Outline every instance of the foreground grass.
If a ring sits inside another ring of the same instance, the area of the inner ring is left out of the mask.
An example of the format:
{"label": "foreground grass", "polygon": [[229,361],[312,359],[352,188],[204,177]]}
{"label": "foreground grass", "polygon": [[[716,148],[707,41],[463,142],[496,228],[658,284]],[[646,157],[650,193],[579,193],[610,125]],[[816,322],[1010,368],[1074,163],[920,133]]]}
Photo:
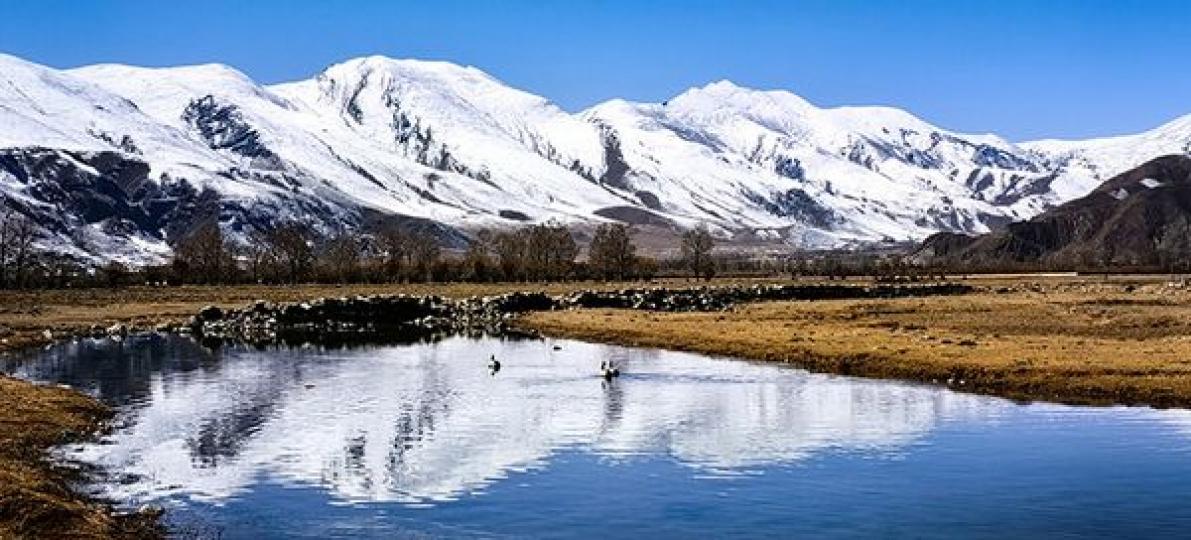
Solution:
{"label": "foreground grass", "polygon": [[0,538],[140,538],[157,536],[159,532],[152,519],[140,516],[115,517],[106,506],[88,500],[71,487],[74,472],[52,462],[47,456],[48,450],[55,445],[81,440],[95,433],[109,413],[104,406],[89,398],[68,389],[36,386],[22,381],[0,378]]}
{"label": "foreground grass", "polygon": [[653,313],[613,310],[587,310],[533,313],[520,320],[522,325],[549,335],[629,345],[674,349],[789,363],[815,371],[879,378],[894,378],[945,384],[957,389],[1029,400],[1035,399],[1086,404],[1147,404],[1157,406],[1191,406],[1191,292],[1156,284],[1126,285],[1075,282],[1032,285],[965,296],[869,301],[784,302],[741,306],[729,313]]}

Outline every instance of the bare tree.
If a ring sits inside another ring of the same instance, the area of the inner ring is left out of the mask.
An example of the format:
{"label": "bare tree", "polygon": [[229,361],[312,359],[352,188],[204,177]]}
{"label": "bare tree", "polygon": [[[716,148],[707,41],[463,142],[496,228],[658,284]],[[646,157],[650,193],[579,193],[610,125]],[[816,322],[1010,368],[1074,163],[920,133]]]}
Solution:
{"label": "bare tree", "polygon": [[683,261],[695,277],[702,277],[709,280],[715,275],[715,264],[711,256],[711,252],[715,244],[714,238],[705,224],[700,225],[683,233],[681,240],[681,252]]}
{"label": "bare tree", "polygon": [[409,247],[408,251],[409,257],[411,279],[422,280],[428,281],[432,279],[432,272],[441,254],[441,247],[436,237],[428,232],[417,232],[409,235]]}
{"label": "bare tree", "polygon": [[36,242],[40,237],[40,230],[30,219],[10,208],[5,207],[0,216],[0,288],[20,288],[28,285],[31,278],[31,274],[37,262]]}
{"label": "bare tree", "polygon": [[382,272],[388,282],[395,282],[402,279],[407,258],[409,253],[410,241],[409,235],[395,226],[388,226],[379,231],[376,235],[377,244],[380,252]]}
{"label": "bare tree", "polygon": [[469,243],[463,262],[463,278],[475,281],[490,281],[494,276],[496,268],[492,255],[495,243],[495,235],[489,230],[485,229],[477,232]]}
{"label": "bare tree", "polygon": [[219,225],[213,220],[204,223],[176,243],[172,264],[176,278],[180,281],[199,283],[222,283],[228,281],[234,273],[235,263],[231,247],[225,240]]}
{"label": "bare tree", "polygon": [[292,222],[279,225],[267,234],[267,244],[274,260],[283,274],[281,277],[289,283],[299,283],[309,278],[314,262],[313,233],[304,225]]}
{"label": "bare tree", "polygon": [[515,231],[503,231],[494,235],[493,244],[500,270],[504,280],[511,281],[519,281],[526,278],[526,263],[527,233],[524,229]]}
{"label": "bare tree", "polygon": [[597,227],[589,246],[589,263],[594,273],[605,280],[618,279],[623,279],[634,274],[636,270],[636,247],[632,241],[630,227],[624,224],[615,223],[613,224],[603,224]]}
{"label": "bare tree", "polygon": [[574,260],[578,253],[579,249],[570,232],[565,226],[557,223],[549,223],[531,226],[527,234],[525,250],[526,272],[531,280],[541,280],[564,279],[570,275]]}
{"label": "bare tree", "polygon": [[342,229],[323,242],[319,254],[319,265],[323,278],[341,283],[348,283],[356,281],[359,277],[365,247],[361,238],[357,235]]}
{"label": "bare tree", "polygon": [[99,269],[97,277],[108,286],[112,288],[116,288],[125,284],[129,278],[129,268],[121,262],[116,260],[111,260],[105,264]]}
{"label": "bare tree", "polygon": [[13,238],[18,216],[15,211],[7,207],[2,207],[0,211],[0,288],[6,288],[13,287],[13,256],[15,245]]}
{"label": "bare tree", "polygon": [[245,258],[250,279],[256,283],[273,282],[281,279],[277,261],[270,244],[268,234],[257,231],[249,235],[246,244],[237,248]]}

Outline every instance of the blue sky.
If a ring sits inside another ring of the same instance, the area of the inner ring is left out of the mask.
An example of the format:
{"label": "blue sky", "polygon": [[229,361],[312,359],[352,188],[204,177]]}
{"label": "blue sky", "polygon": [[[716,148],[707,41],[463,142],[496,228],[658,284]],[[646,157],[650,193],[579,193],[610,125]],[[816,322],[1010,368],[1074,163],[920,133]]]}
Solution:
{"label": "blue sky", "polygon": [[152,66],[210,62],[227,63],[266,83],[309,77],[334,62],[369,54],[445,60],[474,65],[515,86],[549,97],[572,112],[613,97],[659,102],[687,88],[725,78],[747,87],[788,89],[819,105],[880,104],[902,107],[949,129],[978,132],[993,131],[1015,140],[1043,137],[1087,137],[1140,131],[1191,112],[1191,1],[1067,0],[905,1],[596,1],[302,1],[258,0],[185,2],[173,1],[0,0],[0,51],[59,68],[109,61]]}

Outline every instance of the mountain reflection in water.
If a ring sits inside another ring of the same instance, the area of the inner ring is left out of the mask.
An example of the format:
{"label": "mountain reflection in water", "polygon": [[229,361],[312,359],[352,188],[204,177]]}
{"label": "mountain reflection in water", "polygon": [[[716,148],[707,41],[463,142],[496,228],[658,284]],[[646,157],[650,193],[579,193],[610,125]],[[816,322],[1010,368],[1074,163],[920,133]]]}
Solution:
{"label": "mountain reflection in water", "polygon": [[[321,487],[344,501],[442,502],[475,491],[512,473],[542,467],[559,450],[579,448],[615,462],[639,455],[662,455],[710,474],[746,473],[753,467],[794,462],[824,449],[894,453],[948,417],[996,414],[1009,403],[926,387],[816,375],[793,369],[679,353],[570,342],[511,341],[454,338],[431,344],[349,350],[227,348],[213,353],[183,338],[145,337],[118,342],[86,341],[67,345],[15,369],[21,377],[68,382],[121,407],[123,426],[102,443],[74,449],[78,457],[126,476],[110,488],[118,498],[147,499],[179,494],[213,502],[236,496],[264,476],[286,483]],[[614,360],[626,374],[608,383],[596,376],[600,360]],[[485,367],[490,353],[503,360],[503,370],[492,376]]]}

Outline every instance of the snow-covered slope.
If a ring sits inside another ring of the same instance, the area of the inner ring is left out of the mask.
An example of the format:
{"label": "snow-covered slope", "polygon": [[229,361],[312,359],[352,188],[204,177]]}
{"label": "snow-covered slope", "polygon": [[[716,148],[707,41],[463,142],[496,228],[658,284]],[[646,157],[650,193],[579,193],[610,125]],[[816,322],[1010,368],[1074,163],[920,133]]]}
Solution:
{"label": "snow-covered slope", "polygon": [[1007,221],[1027,218],[1090,190],[1102,180],[1159,154],[1191,152],[1191,115],[1145,134],[1082,142],[1043,141],[1016,145],[994,136],[947,132],[901,110],[881,107],[818,108],[790,92],[751,90],[723,81],[690,90],[660,105],[612,100],[577,114],[566,113],[548,100],[508,86],[477,69],[448,63],[366,57],[332,66],[312,79],[272,86],[261,85],[221,64],[160,69],[101,64],[62,72],[0,54],[0,192],[5,204],[37,219],[48,231],[46,242],[66,251],[103,257],[150,258],[166,255],[169,241],[203,220],[216,219],[230,232],[242,234],[298,218],[322,230],[359,227],[373,216],[396,216],[463,229],[554,220],[580,224],[616,220],[669,229],[707,223],[724,236],[817,247],[918,239],[936,231],[982,232]]}
{"label": "snow-covered slope", "polygon": [[1061,180],[1050,187],[1060,201],[1065,202],[1086,195],[1102,183],[1119,174],[1137,167],[1159,156],[1175,154],[1191,155],[1191,113],[1149,131],[1138,134],[1078,141],[1048,140],[1022,143],[1021,147],[1043,158],[1045,166],[1056,173]]}

